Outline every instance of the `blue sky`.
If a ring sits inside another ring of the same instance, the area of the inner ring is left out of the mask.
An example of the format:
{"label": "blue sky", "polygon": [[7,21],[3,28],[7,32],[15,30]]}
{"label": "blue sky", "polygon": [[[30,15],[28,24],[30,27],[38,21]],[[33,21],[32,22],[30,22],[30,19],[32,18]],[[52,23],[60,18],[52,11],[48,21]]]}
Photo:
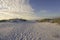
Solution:
{"label": "blue sky", "polygon": [[40,17],[59,17],[60,15],[60,0],[30,0],[30,4],[35,11],[36,15]]}

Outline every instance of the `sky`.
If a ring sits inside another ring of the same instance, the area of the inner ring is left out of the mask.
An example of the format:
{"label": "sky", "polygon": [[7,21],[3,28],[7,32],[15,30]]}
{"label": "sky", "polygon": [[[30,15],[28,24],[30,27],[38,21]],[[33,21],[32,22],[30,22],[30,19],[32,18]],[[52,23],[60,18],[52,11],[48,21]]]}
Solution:
{"label": "sky", "polygon": [[37,17],[33,11],[34,10],[31,6],[29,2],[29,0],[11,0],[13,1],[9,0],[0,0],[0,21],[2,19],[6,19],[17,18],[28,19],[26,20],[36,19],[36,17]]}
{"label": "sky", "polygon": [[47,18],[60,17],[60,0],[11,0],[13,1],[9,0],[0,0],[0,21],[2,19],[6,19],[17,18],[28,19],[29,20],[36,19]]}
{"label": "sky", "polygon": [[45,18],[44,17],[48,18],[46,17],[50,18],[55,17],[60,17],[60,0],[30,0],[30,3],[33,9],[34,9],[37,16]]}

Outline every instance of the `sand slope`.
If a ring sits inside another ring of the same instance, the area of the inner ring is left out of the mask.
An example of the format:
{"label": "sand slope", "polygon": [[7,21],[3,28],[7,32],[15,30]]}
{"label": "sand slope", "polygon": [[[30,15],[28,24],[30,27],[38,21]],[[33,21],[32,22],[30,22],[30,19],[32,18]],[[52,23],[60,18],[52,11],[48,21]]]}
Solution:
{"label": "sand slope", "polygon": [[56,24],[48,23],[33,23],[29,22],[31,23],[27,22],[15,23],[11,23],[7,22],[5,23],[0,23],[0,40],[60,40],[60,25]]}

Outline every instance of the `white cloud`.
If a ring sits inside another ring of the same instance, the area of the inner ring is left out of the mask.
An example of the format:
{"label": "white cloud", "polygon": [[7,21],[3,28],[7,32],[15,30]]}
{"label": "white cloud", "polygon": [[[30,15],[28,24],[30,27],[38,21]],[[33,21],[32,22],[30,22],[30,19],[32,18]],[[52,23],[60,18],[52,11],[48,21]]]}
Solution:
{"label": "white cloud", "polygon": [[[1,0],[3,1],[0,0],[0,15],[0,19],[5,19],[14,18],[18,18],[31,19],[35,19],[36,17],[33,11],[34,11],[30,5],[29,2],[29,0]],[[2,1],[4,3],[1,4]]]}
{"label": "white cloud", "polygon": [[40,10],[39,14],[41,15],[39,16],[44,18],[48,13],[48,11],[46,10]]}
{"label": "white cloud", "polygon": [[45,10],[40,10],[40,13],[47,13],[49,11]]}
{"label": "white cloud", "polygon": [[50,18],[59,17],[60,16],[58,12],[54,12],[47,10],[40,10],[39,15],[40,18]]}

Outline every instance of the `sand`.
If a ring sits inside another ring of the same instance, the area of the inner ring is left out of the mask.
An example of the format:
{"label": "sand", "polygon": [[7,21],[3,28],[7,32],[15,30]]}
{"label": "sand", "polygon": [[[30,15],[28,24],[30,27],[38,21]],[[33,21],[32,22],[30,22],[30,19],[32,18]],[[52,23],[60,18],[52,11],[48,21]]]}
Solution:
{"label": "sand", "polygon": [[50,23],[46,22],[44,23],[40,23],[34,22],[34,23],[32,22],[28,23],[30,22],[24,22],[16,23],[4,22],[6,23],[2,22],[4,23],[0,23],[0,40],[60,40],[60,25],[59,25],[55,23]]}

